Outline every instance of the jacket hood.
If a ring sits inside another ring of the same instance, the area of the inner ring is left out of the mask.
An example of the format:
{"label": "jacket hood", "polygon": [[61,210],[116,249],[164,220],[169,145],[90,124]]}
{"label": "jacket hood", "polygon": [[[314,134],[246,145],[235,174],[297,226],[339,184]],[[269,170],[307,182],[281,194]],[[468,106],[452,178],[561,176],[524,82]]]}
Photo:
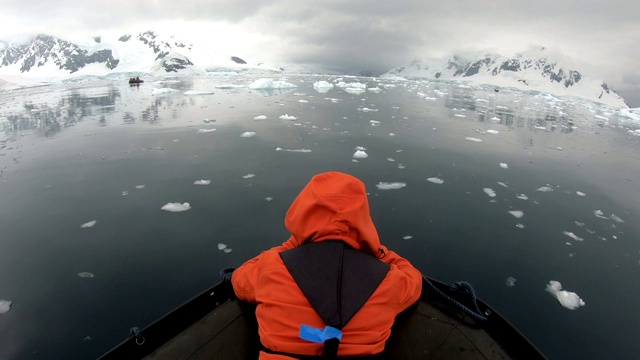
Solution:
{"label": "jacket hood", "polygon": [[352,247],[375,255],[380,247],[379,237],[370,215],[368,200],[364,183],[358,179],[350,175],[338,172],[326,172],[314,176],[293,202],[285,217],[285,226],[292,235],[289,240],[294,246],[298,246],[308,241],[315,242],[327,240],[340,240]]}

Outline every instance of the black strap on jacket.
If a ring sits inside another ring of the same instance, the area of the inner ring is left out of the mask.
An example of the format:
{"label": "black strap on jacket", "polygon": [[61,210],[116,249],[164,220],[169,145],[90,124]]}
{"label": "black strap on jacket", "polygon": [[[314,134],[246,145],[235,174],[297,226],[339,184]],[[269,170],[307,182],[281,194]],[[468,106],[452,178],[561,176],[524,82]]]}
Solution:
{"label": "black strap on jacket", "polygon": [[[339,329],[343,328],[362,307],[371,296],[388,273],[390,266],[373,256],[350,247],[341,241],[335,240],[316,243],[309,243],[280,253],[282,260],[299,287],[326,325]],[[339,341],[336,337],[325,341],[324,345],[323,358],[337,359]]]}

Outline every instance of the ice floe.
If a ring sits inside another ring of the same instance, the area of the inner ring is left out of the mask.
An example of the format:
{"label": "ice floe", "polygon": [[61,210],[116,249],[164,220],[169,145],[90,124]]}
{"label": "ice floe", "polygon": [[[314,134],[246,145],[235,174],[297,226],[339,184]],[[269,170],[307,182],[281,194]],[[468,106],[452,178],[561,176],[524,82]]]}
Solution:
{"label": "ice floe", "polygon": [[444,182],[445,181],[441,179],[436,177],[430,177],[432,178],[427,178],[426,180],[432,183],[437,184],[443,184]]}
{"label": "ice floe", "polygon": [[455,117],[459,117],[464,118],[467,116],[463,114],[454,114]]}
{"label": "ice floe", "polygon": [[268,202],[273,200],[275,198],[271,197],[265,197],[265,200],[268,201]]}
{"label": "ice floe", "polygon": [[478,138],[470,137],[465,137],[464,140],[472,142],[483,142],[483,140]]}
{"label": "ice floe", "polygon": [[247,87],[251,89],[261,90],[274,89],[286,89],[298,87],[296,85],[283,81],[275,81],[271,79],[266,78],[262,78],[255,81]]}
{"label": "ice floe", "polygon": [[312,151],[309,149],[286,149],[278,147],[277,146],[276,151],[294,152],[309,153]]}
{"label": "ice floe", "polygon": [[508,169],[508,164],[504,163],[499,163],[499,166],[504,169]]}
{"label": "ice floe", "polygon": [[413,236],[409,235],[405,235],[407,236],[403,236],[403,239],[408,240],[413,238]]}
{"label": "ice floe", "polygon": [[356,150],[352,157],[354,158],[361,159],[369,157],[367,156],[369,155],[365,152],[366,150],[366,148],[358,146],[358,147],[355,148]]}
{"label": "ice floe", "polygon": [[521,229],[524,229],[525,227],[525,225],[520,223],[516,224],[515,226]]}
{"label": "ice floe", "polygon": [[94,226],[97,222],[97,220],[93,220],[86,223],[81,224],[80,227],[83,228],[89,228]]}
{"label": "ice floe", "polygon": [[505,285],[508,287],[513,287],[515,285],[516,279],[512,277],[508,277],[505,281]]}
{"label": "ice floe", "polygon": [[215,93],[212,91],[203,91],[192,90],[184,92],[184,95],[190,96],[191,95],[212,95]]}
{"label": "ice floe", "polygon": [[313,84],[313,88],[319,93],[326,93],[334,87],[334,85],[326,81],[318,81]]}
{"label": "ice floe", "polygon": [[12,303],[12,301],[4,300],[5,299],[0,299],[0,315],[9,311]]}
{"label": "ice floe", "polygon": [[81,272],[77,274],[77,275],[82,278],[92,278],[96,276],[93,273],[89,272]]}
{"label": "ice floe", "polygon": [[358,108],[358,111],[367,112],[376,112],[379,110],[377,109],[373,109],[365,107],[361,108]]}
{"label": "ice floe", "polygon": [[267,116],[265,115],[257,115],[259,116],[255,116],[254,119],[255,120],[262,120],[267,119]]}
{"label": "ice floe", "polygon": [[563,234],[575,240],[576,241],[583,241],[584,239],[576,235],[572,232],[567,231],[563,231]]}
{"label": "ice floe", "polygon": [[197,185],[209,185],[211,182],[212,181],[207,179],[207,180],[201,179],[203,180],[197,180],[192,184]]}
{"label": "ice floe", "polygon": [[499,134],[499,131],[494,130],[490,129],[486,131],[488,134],[492,134],[496,135]]}
{"label": "ice floe", "polygon": [[503,182],[497,182],[497,184],[506,188],[510,187],[509,186]]}
{"label": "ice floe", "polygon": [[308,100],[303,99],[301,99],[297,101],[299,102],[297,103],[308,103]]}
{"label": "ice floe", "polygon": [[245,179],[247,179],[255,177],[255,174],[251,173],[249,174],[248,174],[241,176]]}
{"label": "ice floe", "polygon": [[375,93],[381,93],[383,90],[378,87],[374,87],[372,88],[367,88],[367,91]]}
{"label": "ice floe", "polygon": [[186,211],[191,209],[191,207],[189,203],[186,202],[182,204],[180,203],[168,203],[161,207],[161,211],[162,210],[170,212],[181,212]]}
{"label": "ice floe", "polygon": [[546,287],[546,291],[552,294],[560,303],[564,307],[571,310],[575,310],[581,306],[585,306],[585,302],[575,293],[562,290],[562,286],[560,282],[551,280]]}
{"label": "ice floe", "polygon": [[204,129],[198,129],[198,132],[201,133],[207,133],[216,131],[216,129],[214,128],[208,128]]}
{"label": "ice floe", "polygon": [[381,182],[376,185],[376,187],[380,190],[391,190],[400,189],[406,186],[406,183],[398,182],[390,182],[392,183],[385,182]]}
{"label": "ice floe", "polygon": [[529,199],[527,195],[525,194],[518,194],[516,197],[519,199],[523,200],[527,200]]}
{"label": "ice floe", "polygon": [[297,117],[293,116],[289,116],[288,114],[284,114],[284,115],[279,116],[279,119],[284,120],[297,120]]}
{"label": "ice floe", "polygon": [[501,119],[497,117],[492,117],[491,120],[493,121],[497,121],[495,122],[500,121],[501,121]]}
{"label": "ice floe", "polygon": [[136,185],[135,188],[137,189],[141,189],[145,188],[145,185]]}
{"label": "ice floe", "polygon": [[173,93],[179,91],[171,88],[154,88],[152,91],[152,95],[157,95]]}
{"label": "ice floe", "polygon": [[380,123],[382,122],[374,120],[370,120],[369,122],[371,126],[380,126]]}
{"label": "ice floe", "polygon": [[241,133],[240,137],[247,138],[252,137],[256,135],[256,132],[244,132],[242,133]]}
{"label": "ice floe", "polygon": [[495,197],[496,195],[496,194],[494,190],[490,188],[483,188],[483,191],[490,197]]}
{"label": "ice floe", "polygon": [[219,243],[217,244],[218,250],[222,251],[226,253],[229,253],[233,250],[227,246],[227,245],[223,243]]}
{"label": "ice floe", "polygon": [[594,214],[596,217],[609,220],[609,218],[603,215],[605,214],[600,210],[594,210]]}
{"label": "ice floe", "polygon": [[616,222],[620,223],[624,223],[624,219],[623,221],[621,218],[614,214],[611,214],[610,218]]}
{"label": "ice floe", "polygon": [[128,195],[128,191],[122,191],[122,195],[124,196]]}
{"label": "ice floe", "polygon": [[541,187],[537,189],[536,190],[536,191],[543,192],[550,192],[554,191],[554,189],[550,187],[546,186],[542,186],[544,187]]}
{"label": "ice floe", "polygon": [[522,218],[524,214],[524,212],[519,210],[515,210],[513,211],[509,211],[508,213],[517,218]]}

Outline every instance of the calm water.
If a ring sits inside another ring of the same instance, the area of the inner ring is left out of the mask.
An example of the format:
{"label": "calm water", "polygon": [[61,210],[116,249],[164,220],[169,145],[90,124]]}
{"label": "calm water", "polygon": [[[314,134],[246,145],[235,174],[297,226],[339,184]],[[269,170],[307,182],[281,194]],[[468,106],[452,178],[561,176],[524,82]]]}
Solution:
{"label": "calm water", "polygon": [[[249,84],[255,79],[248,77],[183,78],[160,84],[149,81],[138,88],[104,80],[69,83],[49,87],[0,93],[0,120],[4,127],[0,143],[0,299],[13,301],[10,311],[0,315],[0,359],[92,359],[126,338],[130,327],[146,325],[218,281],[218,269],[238,264],[287,238],[283,220],[287,207],[314,173],[331,170],[345,171],[363,179],[369,191],[372,214],[384,244],[410,259],[425,274],[447,282],[465,280],[473,284],[478,294],[511,321],[550,358],[638,358],[640,351],[638,340],[640,253],[640,137],[628,135],[637,125],[625,123],[606,108],[582,101],[556,101],[547,97],[490,88],[467,88],[445,83],[419,83],[352,79],[383,90],[354,95],[335,87],[324,95],[311,88],[314,81],[336,79],[329,77],[289,77],[298,87],[289,91],[262,92],[243,88],[216,88],[222,84]],[[560,281],[565,289],[577,293],[587,304],[572,312],[544,290],[550,280]],[[159,210],[168,202],[189,202],[192,209],[178,214]],[[404,182],[406,187],[396,190],[378,190],[379,182]],[[352,161],[356,146],[366,147],[367,158]],[[154,95],[151,89],[165,87],[179,91]],[[214,91],[213,95],[184,95],[188,91]],[[192,184],[199,179],[212,180],[206,187]],[[504,284],[508,276],[517,279],[513,288]],[[228,254],[217,249],[220,242],[232,249]],[[299,118],[295,121],[278,119],[284,113]],[[521,219],[508,214],[516,209],[525,213]],[[571,232],[584,241],[576,241],[562,232]],[[445,181],[439,185],[426,180],[436,177]],[[243,132],[256,132],[254,137],[240,137]],[[483,189],[490,188],[497,194],[491,198]],[[94,227],[79,226],[96,219]],[[546,185],[552,192],[535,191]],[[311,152],[275,151],[279,148]],[[465,141],[468,136],[484,142]],[[95,277],[78,276],[87,271]],[[594,215],[600,209],[605,219]]]}

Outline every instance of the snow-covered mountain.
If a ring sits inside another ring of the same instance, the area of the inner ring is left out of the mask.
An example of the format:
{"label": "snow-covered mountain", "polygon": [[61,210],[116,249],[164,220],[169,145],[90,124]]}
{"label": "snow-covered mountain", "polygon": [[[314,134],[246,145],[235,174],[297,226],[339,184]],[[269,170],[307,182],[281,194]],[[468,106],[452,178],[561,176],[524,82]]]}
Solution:
{"label": "snow-covered mountain", "polygon": [[545,92],[560,96],[571,96],[583,98],[620,108],[629,108],[623,99],[608,87],[606,83],[599,79],[592,79],[552,58],[545,48],[539,47],[510,57],[489,53],[479,57],[471,59],[456,56],[440,61],[433,61],[415,60],[407,64],[395,68],[386,73],[382,77],[397,76],[408,78],[422,78],[446,80],[459,80],[475,84],[487,84],[502,87],[512,87],[524,90],[529,90]]}
{"label": "snow-covered mountain", "polygon": [[126,34],[116,38],[95,37],[79,42],[73,42],[47,35],[38,35],[25,44],[16,44],[0,43],[0,75],[17,75],[32,79],[48,79],[82,75],[94,75],[101,76],[114,73],[131,74],[186,73],[201,73],[215,71],[239,71],[256,68],[274,72],[283,71],[278,67],[268,67],[261,63],[251,63],[238,56],[221,54],[211,45],[200,46],[176,40],[173,36],[161,36],[151,30],[136,35]]}

